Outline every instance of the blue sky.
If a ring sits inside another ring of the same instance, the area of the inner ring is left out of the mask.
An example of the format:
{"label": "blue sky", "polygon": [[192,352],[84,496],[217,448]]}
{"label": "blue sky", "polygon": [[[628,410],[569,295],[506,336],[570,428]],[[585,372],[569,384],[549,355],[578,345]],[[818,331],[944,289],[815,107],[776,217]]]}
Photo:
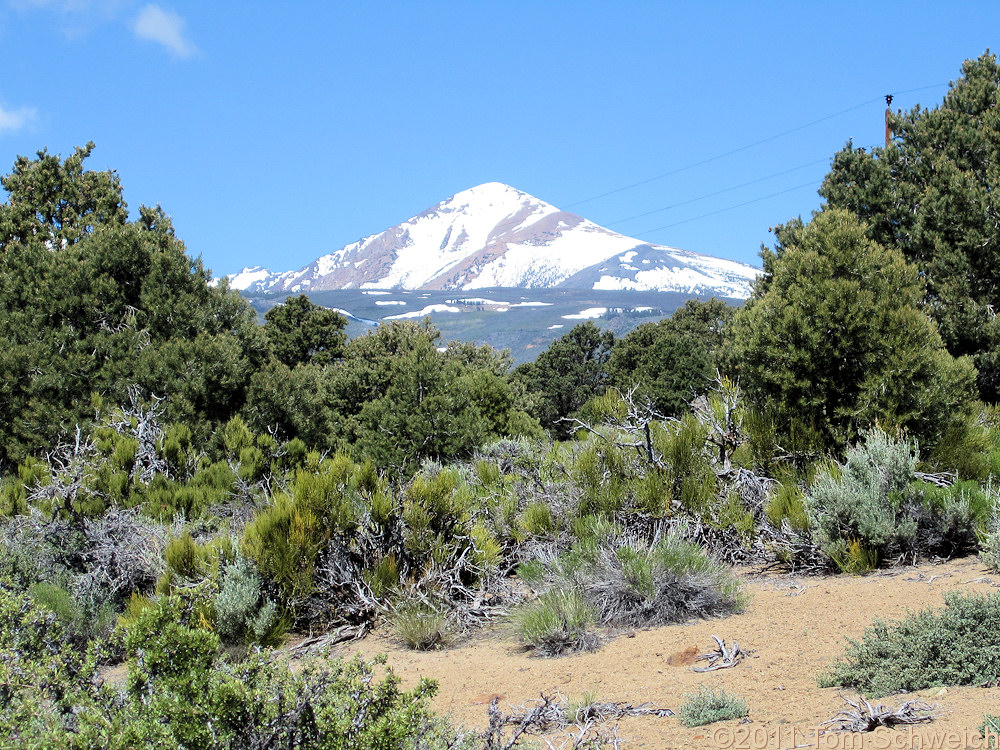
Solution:
{"label": "blue sky", "polygon": [[0,0],[0,173],[9,172],[16,156],[45,148],[64,155],[91,139],[98,144],[88,166],[117,169],[133,212],[141,203],[163,205],[190,252],[219,274],[258,264],[284,271],[408,218],[461,190],[483,182],[500,181],[643,240],[755,263],[770,226],[819,207],[816,191],[834,153],[851,137],[857,145],[876,145],[884,138],[882,95],[897,91],[895,106],[937,105],[966,58],[1000,46],[1000,2],[964,2],[951,9],[938,2],[537,2],[174,2]]}

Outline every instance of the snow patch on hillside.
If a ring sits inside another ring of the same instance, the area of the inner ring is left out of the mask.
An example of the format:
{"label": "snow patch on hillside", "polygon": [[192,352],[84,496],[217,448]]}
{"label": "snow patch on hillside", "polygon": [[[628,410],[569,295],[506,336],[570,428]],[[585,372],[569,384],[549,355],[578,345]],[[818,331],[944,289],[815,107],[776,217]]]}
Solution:
{"label": "snow patch on hillside", "polygon": [[442,304],[432,304],[425,307],[419,311],[414,311],[385,317],[384,320],[395,320],[413,318],[417,318],[434,313],[457,313],[461,312],[460,308]]}
{"label": "snow patch on hillside", "polygon": [[608,311],[608,307],[594,307],[592,308],[588,308],[576,314],[565,315],[561,316],[563,319],[574,320],[586,320],[599,318]]}

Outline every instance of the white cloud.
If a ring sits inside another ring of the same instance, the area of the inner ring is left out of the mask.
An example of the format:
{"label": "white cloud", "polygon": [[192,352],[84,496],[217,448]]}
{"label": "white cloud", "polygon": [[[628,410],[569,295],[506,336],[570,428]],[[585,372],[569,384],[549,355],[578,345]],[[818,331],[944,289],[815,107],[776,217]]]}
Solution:
{"label": "white cloud", "polygon": [[173,56],[180,58],[190,57],[197,52],[197,48],[185,38],[184,31],[185,21],[176,13],[152,4],[144,7],[134,21],[131,28],[138,38],[162,44]]}
{"label": "white cloud", "polygon": [[36,112],[33,108],[27,107],[21,107],[17,109],[9,109],[0,104],[0,134],[11,132],[21,129],[34,119]]}
{"label": "white cloud", "polygon": [[86,35],[99,25],[113,21],[120,15],[128,0],[8,0],[8,7],[23,14],[35,11],[46,13],[50,17],[50,22],[66,36],[72,38]]}

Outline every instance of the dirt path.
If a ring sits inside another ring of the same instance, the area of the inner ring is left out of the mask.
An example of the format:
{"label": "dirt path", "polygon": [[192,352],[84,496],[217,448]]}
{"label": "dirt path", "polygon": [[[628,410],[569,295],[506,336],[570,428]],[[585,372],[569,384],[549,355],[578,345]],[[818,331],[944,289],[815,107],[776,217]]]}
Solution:
{"label": "dirt path", "polygon": [[[844,748],[981,747],[976,730],[984,713],[1000,713],[1000,688],[949,688],[920,695],[893,696],[881,701],[894,707],[913,696],[936,704],[942,715],[931,724],[894,731],[882,730],[866,735],[834,734],[815,736],[817,726],[845,707],[835,688],[818,688],[816,676],[843,653],[846,637],[858,638],[875,619],[898,619],[909,611],[942,604],[944,593],[951,590],[993,592],[1000,583],[1000,575],[990,574],[976,558],[904,568],[865,577],[745,576],[752,598],[745,613],[727,618],[645,630],[615,638],[597,652],[547,659],[527,656],[504,629],[454,642],[444,650],[422,653],[405,650],[386,635],[376,634],[347,647],[347,653],[388,653],[390,664],[408,685],[422,675],[437,679],[441,688],[434,707],[470,728],[484,728],[489,697],[499,693],[504,708],[526,704],[542,692],[577,698],[589,691],[602,700],[652,703],[677,710],[686,695],[702,685],[720,687],[745,699],[750,707],[750,723],[725,722],[694,729],[681,726],[676,718],[627,718],[620,722],[619,731],[624,748],[714,748],[738,750],[774,750],[793,747]],[[700,674],[691,670],[690,656],[713,649],[713,633],[757,653],[736,667]]]}

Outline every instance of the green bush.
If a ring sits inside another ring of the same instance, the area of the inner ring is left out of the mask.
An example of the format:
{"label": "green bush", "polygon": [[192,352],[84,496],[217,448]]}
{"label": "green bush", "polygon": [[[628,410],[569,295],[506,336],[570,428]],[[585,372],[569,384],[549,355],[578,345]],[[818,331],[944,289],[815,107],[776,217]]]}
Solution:
{"label": "green bush", "polygon": [[995,683],[1000,677],[1000,661],[996,657],[996,643],[1000,641],[1000,593],[986,596],[949,591],[945,596],[945,606],[939,610],[923,610],[895,623],[877,622],[866,630],[860,641],[851,640],[845,655],[821,679],[822,684],[853,687],[867,695],[878,697],[897,692],[906,692],[942,685],[981,685]]}
{"label": "green bush", "polygon": [[124,750],[137,747],[196,747],[208,750],[229,750],[233,748],[294,747],[304,750],[353,750],[361,747],[382,750],[436,750],[470,748],[472,743],[429,712],[428,703],[436,690],[435,684],[423,679],[410,691],[399,690],[399,679],[384,667],[385,659],[340,661],[320,656],[295,673],[265,652],[253,654],[241,662],[221,659],[218,637],[204,628],[196,597],[170,596],[137,608],[125,634],[129,679],[124,692],[98,679],[93,653],[84,657],[65,647],[61,627],[55,617],[0,582],[0,732],[5,746]]}
{"label": "green bush", "polygon": [[705,447],[709,429],[692,414],[686,414],[675,424],[665,426],[659,425],[652,432],[655,449],[662,455],[665,466],[666,487],[670,487],[663,500],[666,507],[679,506],[683,512],[699,518],[708,516],[718,497],[718,483],[711,456]]}
{"label": "green bush", "polygon": [[79,636],[82,643],[87,640],[84,632],[85,626],[85,614],[66,589],[51,583],[42,582],[32,585],[27,591],[37,606],[53,613],[69,635]]}
{"label": "green bush", "polygon": [[721,689],[708,688],[703,686],[697,692],[687,696],[679,711],[679,718],[682,725],[689,727],[697,727],[717,722],[743,718],[749,714],[749,708],[743,699],[729,694]]}
{"label": "green bush", "polygon": [[780,529],[785,520],[795,532],[806,533],[809,529],[809,518],[805,503],[805,496],[801,488],[791,481],[786,481],[779,484],[774,494],[766,506],[765,513],[769,521],[775,528]]}
{"label": "green bush", "polygon": [[362,577],[374,597],[380,599],[392,592],[399,583],[399,572],[397,560],[393,553],[380,558],[370,567],[363,571]]}
{"label": "green bush", "polygon": [[251,523],[245,528],[241,542],[241,550],[246,557],[254,562],[260,571],[273,580],[285,602],[293,602],[310,594],[314,589],[313,576],[316,557],[325,539],[318,518],[307,509],[302,508],[288,495],[281,494],[274,497],[272,505],[260,511]]}
{"label": "green bush", "polygon": [[931,450],[926,460],[927,470],[941,472],[945,471],[954,472],[960,479],[985,481],[991,473],[991,453],[997,449],[995,443],[998,436],[995,430],[979,424],[972,417],[961,420],[953,420]]}
{"label": "green bush", "polygon": [[987,567],[996,572],[1000,572],[1000,503],[995,502],[990,509],[979,533],[980,558]]}
{"label": "green bush", "polygon": [[631,472],[623,451],[602,441],[591,440],[576,458],[573,469],[573,480],[582,491],[582,496],[578,510],[579,515],[604,515],[610,517],[622,508],[627,494]]}
{"label": "green bush", "polygon": [[556,529],[556,525],[550,506],[541,501],[535,501],[528,505],[522,513],[519,519],[519,526],[527,535],[543,537],[551,535]]}
{"label": "green bush", "polygon": [[547,591],[521,608],[515,615],[515,625],[521,641],[541,656],[554,656],[575,651],[593,650],[599,643],[599,638],[592,629],[595,623],[595,613],[582,594],[576,589]]}

